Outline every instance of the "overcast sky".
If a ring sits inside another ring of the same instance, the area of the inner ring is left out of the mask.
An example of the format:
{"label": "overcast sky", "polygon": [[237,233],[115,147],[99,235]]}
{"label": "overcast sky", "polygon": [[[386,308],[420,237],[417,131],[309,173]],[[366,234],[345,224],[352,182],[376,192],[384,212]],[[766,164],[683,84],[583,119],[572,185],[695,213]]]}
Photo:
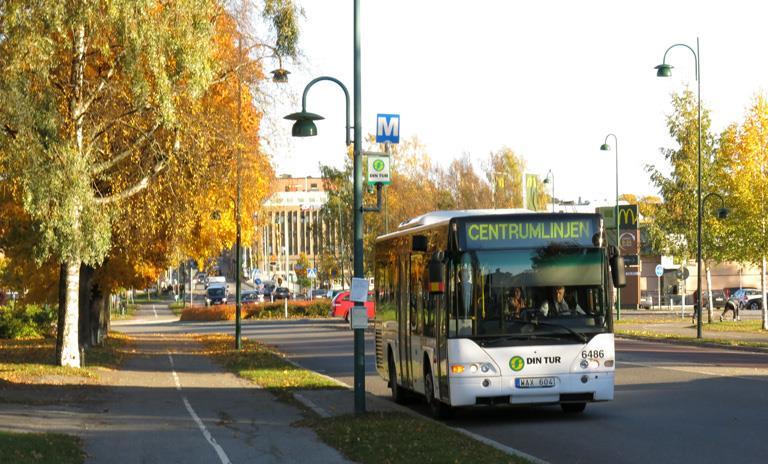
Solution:
{"label": "overcast sky", "polygon": [[[609,132],[618,136],[620,193],[656,194],[643,167],[647,164],[665,165],[658,148],[674,146],[664,122],[671,109],[670,94],[696,85],[693,53],[679,46],[668,54],[667,62],[675,66],[672,78],[656,78],[654,69],[669,46],[682,42],[695,49],[697,36],[700,40],[702,104],[711,110],[714,130],[718,133],[730,123],[741,121],[754,95],[768,89],[766,3],[752,0],[708,1],[545,1],[361,0],[362,125],[364,134],[374,133],[376,113],[396,113],[401,115],[401,139],[418,136],[436,162],[445,167],[463,153],[469,153],[479,169],[489,152],[508,146],[527,160],[527,171],[544,176],[551,168],[555,177],[556,197],[568,200],[582,199],[611,203],[615,197],[615,153],[598,150]],[[344,150],[344,103],[342,91],[328,82],[315,85],[309,93],[307,110],[327,117],[318,123],[318,137],[299,139],[289,137],[291,124],[275,117],[299,110],[303,88],[312,78],[326,74],[340,79],[353,92],[353,2],[349,0],[302,0],[305,12],[300,45],[305,54],[301,69],[293,69],[285,103],[271,111],[275,142],[269,147],[279,174],[318,175],[318,163],[342,166]]]}

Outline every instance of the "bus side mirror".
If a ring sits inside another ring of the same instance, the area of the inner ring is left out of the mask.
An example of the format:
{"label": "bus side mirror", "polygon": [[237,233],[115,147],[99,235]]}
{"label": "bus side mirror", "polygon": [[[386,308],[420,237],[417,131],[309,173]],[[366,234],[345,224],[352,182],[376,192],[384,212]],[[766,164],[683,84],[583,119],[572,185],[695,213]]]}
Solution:
{"label": "bus side mirror", "polygon": [[429,294],[444,294],[445,290],[445,268],[443,262],[443,252],[435,252],[432,256],[428,264],[429,286]]}
{"label": "bus side mirror", "polygon": [[414,235],[412,238],[412,251],[423,252],[427,252],[428,244],[427,237],[423,235]]}
{"label": "bus side mirror", "polygon": [[613,285],[616,288],[624,288],[626,285],[626,281],[625,266],[623,257],[615,253],[610,259],[611,270]]}

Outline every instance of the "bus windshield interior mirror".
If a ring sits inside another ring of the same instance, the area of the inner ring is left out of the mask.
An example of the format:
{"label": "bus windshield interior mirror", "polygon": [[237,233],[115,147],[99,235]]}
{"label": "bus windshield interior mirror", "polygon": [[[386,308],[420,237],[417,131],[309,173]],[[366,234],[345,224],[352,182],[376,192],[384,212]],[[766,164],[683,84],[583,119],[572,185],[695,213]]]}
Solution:
{"label": "bus windshield interior mirror", "polygon": [[425,252],[427,251],[427,237],[423,235],[414,235],[412,238],[412,251],[416,251]]}
{"label": "bus windshield interior mirror", "polygon": [[623,257],[616,253],[610,258],[611,271],[614,288],[624,288],[626,285],[626,281],[625,266]]}
{"label": "bus windshield interior mirror", "polygon": [[443,253],[438,251],[433,254],[428,264],[429,284],[429,290],[430,294],[443,294],[445,291],[445,267],[443,261]]}

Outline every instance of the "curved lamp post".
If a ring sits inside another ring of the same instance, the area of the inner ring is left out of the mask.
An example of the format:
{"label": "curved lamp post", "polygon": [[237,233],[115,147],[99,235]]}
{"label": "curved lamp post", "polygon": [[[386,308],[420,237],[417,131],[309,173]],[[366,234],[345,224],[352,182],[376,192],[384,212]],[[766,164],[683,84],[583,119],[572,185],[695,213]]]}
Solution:
{"label": "curved lamp post", "polygon": [[[619,192],[618,183],[619,179],[618,158],[618,141],[615,134],[611,133],[606,136],[604,142],[599,149],[602,151],[611,151],[611,146],[607,143],[609,137],[613,137],[615,146],[615,160],[616,158],[615,180],[616,190],[614,214],[616,231],[616,246],[620,253],[621,246],[620,241],[619,212]],[[621,300],[621,289],[616,289],[617,294],[616,299],[616,316],[617,320],[620,320]]]}
{"label": "curved lamp post", "polygon": [[544,180],[542,181],[545,185],[546,184],[550,183],[550,179],[551,177],[552,191],[552,196],[551,200],[552,204],[552,213],[556,212],[555,211],[555,203],[554,192],[555,194],[554,185],[554,175],[550,168],[547,173]]}
{"label": "curved lamp post", "polygon": [[[706,207],[706,201],[712,197],[716,197],[720,202],[720,207],[717,211],[717,219],[723,220],[727,218],[729,213],[729,209],[725,207],[724,198],[719,193],[711,192],[703,197],[702,202],[702,208]],[[711,291],[711,280],[712,279],[708,278],[708,312],[708,323],[712,322],[711,302],[712,298]]]}
{"label": "curved lamp post", "polygon": [[[362,138],[361,115],[361,72],[360,49],[359,4],[360,0],[354,0],[353,21],[354,34],[353,38],[354,46],[353,51],[354,83],[354,150],[353,163],[354,179],[353,183],[354,195],[354,278],[363,278],[363,233],[362,180]],[[317,129],[314,122],[324,117],[306,111],[306,98],[309,88],[317,82],[327,80],[334,82],[340,86],[345,93],[346,101],[346,145],[350,143],[349,93],[344,85],[338,80],[331,77],[323,76],[313,80],[305,87],[302,100],[302,111],[284,117],[295,122],[292,129],[292,135],[299,137],[313,136],[317,135]],[[365,414],[365,386],[364,329],[354,329],[354,406],[355,414]],[[355,310],[364,311],[363,303],[355,302]]]}
{"label": "curved lamp post", "polygon": [[[665,51],[662,64],[655,67],[657,70],[657,77],[671,77],[673,66],[666,64],[666,57],[668,52],[675,47],[681,46],[690,50],[694,57],[695,65],[695,76],[697,83],[698,130],[697,176],[697,291],[697,301],[702,302],[701,274],[702,254],[702,200],[701,183],[702,179],[701,140],[701,109],[700,86],[700,67],[699,40],[697,37],[696,44],[696,50],[685,44],[675,44],[671,46]],[[701,304],[698,304],[697,315],[697,338],[702,338],[702,331]]]}

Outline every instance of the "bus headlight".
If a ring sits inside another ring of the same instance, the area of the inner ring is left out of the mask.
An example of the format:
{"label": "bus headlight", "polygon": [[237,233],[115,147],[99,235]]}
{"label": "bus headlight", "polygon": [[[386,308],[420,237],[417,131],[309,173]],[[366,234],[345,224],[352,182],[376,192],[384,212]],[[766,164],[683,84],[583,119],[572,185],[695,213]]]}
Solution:
{"label": "bus headlight", "polygon": [[492,363],[484,362],[479,363],[461,364],[455,364],[451,365],[451,373],[456,374],[460,374],[466,372],[473,374],[480,372],[486,374],[491,373],[495,374],[497,371]]}

